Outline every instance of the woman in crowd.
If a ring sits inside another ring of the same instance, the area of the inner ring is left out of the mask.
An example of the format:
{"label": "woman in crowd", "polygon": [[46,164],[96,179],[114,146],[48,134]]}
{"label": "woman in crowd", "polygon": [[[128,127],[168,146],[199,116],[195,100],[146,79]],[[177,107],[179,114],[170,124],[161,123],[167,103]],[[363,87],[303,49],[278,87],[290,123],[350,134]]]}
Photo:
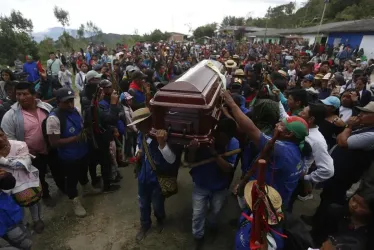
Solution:
{"label": "woman in crowd", "polygon": [[4,86],[5,88],[5,83],[9,81],[14,81],[15,79],[15,78],[11,70],[9,69],[5,69],[1,71],[0,86],[0,99],[6,98],[6,92]]}

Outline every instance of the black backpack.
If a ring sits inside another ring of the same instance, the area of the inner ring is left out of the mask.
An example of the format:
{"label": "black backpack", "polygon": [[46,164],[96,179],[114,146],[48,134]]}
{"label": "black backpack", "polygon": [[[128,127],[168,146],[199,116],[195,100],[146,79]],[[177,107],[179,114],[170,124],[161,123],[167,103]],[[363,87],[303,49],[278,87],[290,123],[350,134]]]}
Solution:
{"label": "black backpack", "polygon": [[47,134],[46,125],[47,120],[51,113],[55,113],[53,114],[59,119],[60,123],[60,135],[65,130],[66,126],[66,116],[62,114],[62,111],[58,109],[60,108],[55,108],[53,109],[52,109],[47,118],[44,119],[42,123],[42,131],[44,140],[47,146],[49,152],[53,149],[50,144],[49,139]]}

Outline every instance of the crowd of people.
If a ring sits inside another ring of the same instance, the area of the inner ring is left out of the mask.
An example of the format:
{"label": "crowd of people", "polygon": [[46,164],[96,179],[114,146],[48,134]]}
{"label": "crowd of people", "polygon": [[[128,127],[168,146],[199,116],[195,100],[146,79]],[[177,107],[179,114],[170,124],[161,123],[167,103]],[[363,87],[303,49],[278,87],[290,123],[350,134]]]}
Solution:
{"label": "crowd of people", "polygon": [[[373,83],[373,59],[366,61],[360,57],[360,50],[354,51],[343,45],[335,51],[318,44],[312,47],[288,43],[283,45],[259,43],[249,43],[234,45],[229,41],[219,41],[204,45],[189,43],[161,43],[138,43],[130,49],[126,46],[119,46],[109,51],[103,43],[97,46],[92,44],[78,52],[72,50],[68,58],[59,52],[51,52],[45,68],[29,54],[24,64],[18,62],[18,68],[27,74],[27,81],[16,81],[13,72],[7,69],[1,71],[0,92],[1,103],[0,108],[0,235],[7,243],[2,249],[32,249],[30,231],[40,234],[44,228],[41,202],[50,207],[56,206],[56,200],[50,193],[46,175],[50,172],[59,191],[69,197],[75,216],[84,217],[87,213],[80,201],[77,185],[82,185],[83,196],[114,192],[120,189],[119,183],[122,178],[119,168],[133,164],[138,180],[138,193],[140,216],[140,228],[136,236],[137,243],[145,239],[152,225],[151,214],[152,206],[157,223],[157,232],[163,232],[165,215],[165,199],[177,193],[176,178],[182,160],[191,164],[209,159],[214,159],[191,169],[190,173],[194,184],[192,194],[192,235],[196,243],[195,249],[204,249],[205,227],[217,233],[219,213],[225,204],[230,186],[241,210],[235,242],[235,249],[354,249],[374,249],[370,237],[374,232],[374,173],[371,166],[374,148],[374,103],[370,87]],[[149,103],[157,91],[204,59],[220,61],[224,66],[225,85],[221,95],[225,104],[222,108],[222,116],[214,130],[214,144],[207,146],[201,145],[194,139],[184,148],[168,143],[168,131],[160,130],[152,137],[152,110]],[[293,214],[293,205],[297,199],[304,202],[313,199],[313,189],[322,189],[320,204],[312,217],[303,215],[299,218]],[[258,159],[266,159],[265,192],[259,191],[256,180],[258,171],[257,166]],[[264,216],[261,240],[255,241],[253,219]],[[259,194],[265,205],[262,212],[256,207],[254,193]],[[28,208],[33,224],[26,223],[23,208]],[[233,177],[239,164],[241,176],[237,184]],[[74,107],[78,95],[81,108]],[[310,232],[304,228],[306,224],[313,228]],[[101,176],[96,175],[100,165]]]}

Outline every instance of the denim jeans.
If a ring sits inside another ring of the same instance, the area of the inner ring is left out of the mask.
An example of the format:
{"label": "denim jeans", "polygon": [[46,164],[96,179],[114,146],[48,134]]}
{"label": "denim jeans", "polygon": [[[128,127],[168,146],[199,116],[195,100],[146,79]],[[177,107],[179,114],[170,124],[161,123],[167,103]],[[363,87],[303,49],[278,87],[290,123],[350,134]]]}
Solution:
{"label": "denim jeans", "polygon": [[193,209],[192,224],[192,230],[193,236],[197,239],[201,239],[204,235],[204,230],[208,207],[209,206],[211,214],[210,213],[209,224],[214,227],[217,223],[218,215],[222,208],[226,199],[227,195],[227,191],[226,189],[218,191],[211,191],[198,186],[198,185],[194,184],[192,195],[192,205]]}
{"label": "denim jeans", "polygon": [[165,198],[162,194],[161,189],[158,183],[142,183],[138,181],[138,196],[140,212],[140,220],[142,228],[150,228],[152,223],[151,218],[151,203],[153,207],[154,214],[157,219],[162,221],[165,217],[165,208],[164,206]]}
{"label": "denim jeans", "polygon": [[32,245],[31,236],[24,225],[21,223],[17,225],[7,231],[3,238],[10,243],[10,245],[18,248],[24,250],[30,250]]}

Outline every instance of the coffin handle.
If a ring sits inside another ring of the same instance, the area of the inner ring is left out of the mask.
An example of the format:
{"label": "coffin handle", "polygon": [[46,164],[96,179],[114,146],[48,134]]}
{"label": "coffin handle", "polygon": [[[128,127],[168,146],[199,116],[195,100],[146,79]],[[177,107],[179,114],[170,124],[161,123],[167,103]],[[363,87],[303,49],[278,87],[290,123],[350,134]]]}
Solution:
{"label": "coffin handle", "polygon": [[171,132],[171,125],[170,123],[167,130],[168,137],[169,139]]}

